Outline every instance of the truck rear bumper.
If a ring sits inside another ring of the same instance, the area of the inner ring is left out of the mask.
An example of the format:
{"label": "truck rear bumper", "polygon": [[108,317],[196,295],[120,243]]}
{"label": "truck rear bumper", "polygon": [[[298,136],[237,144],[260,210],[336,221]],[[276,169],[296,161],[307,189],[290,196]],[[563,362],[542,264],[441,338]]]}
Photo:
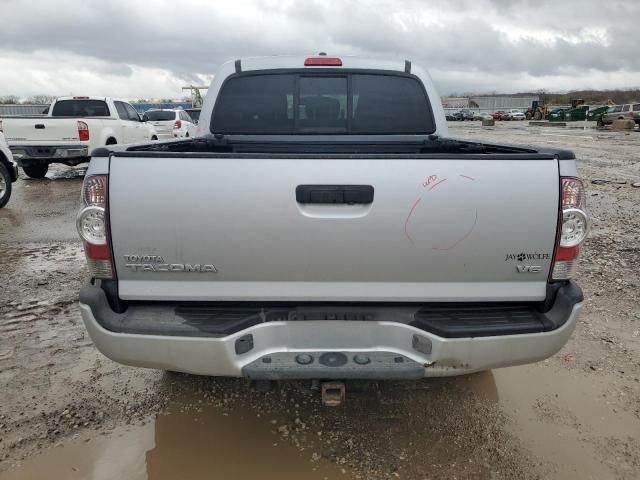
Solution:
{"label": "truck rear bumper", "polygon": [[571,294],[563,294],[561,288],[552,307],[557,323],[551,331],[487,336],[445,337],[407,323],[381,320],[342,320],[264,321],[223,336],[204,334],[200,336],[167,334],[166,329],[158,327],[158,333],[133,333],[106,329],[118,315],[110,309],[103,291],[99,287],[90,286],[83,289],[80,306],[84,323],[97,349],[112,360],[128,365],[204,375],[246,377],[257,379],[346,379],[350,378],[393,379],[460,375],[488,369],[530,363],[545,359],[559,351],[570,337],[582,306],[582,293],[575,284],[570,284]]}
{"label": "truck rear bumper", "polygon": [[62,145],[58,146],[44,145],[30,146],[32,145],[14,145],[9,146],[14,158],[21,167],[25,162],[32,163],[35,161],[59,161],[85,159],[89,157],[88,147],[84,145]]}

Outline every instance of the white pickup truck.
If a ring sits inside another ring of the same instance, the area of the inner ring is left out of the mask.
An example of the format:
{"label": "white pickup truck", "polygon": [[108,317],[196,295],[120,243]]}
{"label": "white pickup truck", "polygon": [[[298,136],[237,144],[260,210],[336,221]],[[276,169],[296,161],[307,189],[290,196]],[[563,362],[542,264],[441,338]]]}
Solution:
{"label": "white pickup truck", "polygon": [[84,183],[77,225],[93,279],[79,294],[83,321],[98,350],[124,364],[208,375],[245,376],[254,379],[385,379],[453,375],[538,361],[553,355],[566,343],[576,324],[583,300],[582,291],[572,279],[589,225],[583,185],[577,177],[574,153],[563,150],[489,144],[451,139],[438,94],[425,70],[408,62],[320,56],[241,59],[222,66],[214,78],[201,113],[198,137],[179,141],[95,150]]}
{"label": "white pickup truck", "polygon": [[0,121],[0,130],[4,133],[14,157],[27,175],[33,178],[43,178],[46,174],[50,163],[61,163],[72,166],[89,160],[91,152],[96,148],[107,145],[137,143],[159,139],[153,126],[143,121],[135,109],[125,101],[103,97],[61,97],[52,103],[45,117],[3,117]]}

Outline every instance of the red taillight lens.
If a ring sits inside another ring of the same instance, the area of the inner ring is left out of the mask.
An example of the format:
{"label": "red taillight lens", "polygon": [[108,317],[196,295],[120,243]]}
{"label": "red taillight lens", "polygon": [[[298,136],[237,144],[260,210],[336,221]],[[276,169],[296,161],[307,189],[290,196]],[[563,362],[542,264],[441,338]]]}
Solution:
{"label": "red taillight lens", "polygon": [[340,58],[332,57],[326,57],[310,57],[305,59],[304,66],[342,66],[342,61]]}
{"label": "red taillight lens", "polygon": [[179,119],[175,121],[174,125],[174,129],[180,129],[182,127],[182,123],[180,119]]}
{"label": "red taillight lens", "polygon": [[82,188],[81,198],[83,206],[76,219],[76,227],[84,245],[89,270],[94,278],[112,279],[114,270],[108,224],[108,175],[92,175],[85,177]]}
{"label": "red taillight lens", "polygon": [[82,121],[77,121],[77,125],[79,138],[80,141],[87,141],[90,139],[90,135],[89,128],[86,122]]}
{"label": "red taillight lens", "polygon": [[561,177],[561,217],[559,221],[559,229],[551,278],[555,280],[565,280],[573,277],[577,264],[580,251],[580,246],[586,238],[589,230],[589,219],[586,207],[586,193],[582,181],[574,177]]}

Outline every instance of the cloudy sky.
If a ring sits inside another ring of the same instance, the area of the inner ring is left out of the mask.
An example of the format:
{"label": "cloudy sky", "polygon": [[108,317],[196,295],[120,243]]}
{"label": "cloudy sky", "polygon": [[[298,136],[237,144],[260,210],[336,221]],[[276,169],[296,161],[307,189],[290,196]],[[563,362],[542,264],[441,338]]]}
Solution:
{"label": "cloudy sky", "polygon": [[207,82],[222,62],[244,56],[312,53],[353,54],[391,58],[407,58],[428,67],[442,95],[454,92],[510,92],[544,89],[556,91],[578,88],[617,88],[640,87],[640,0],[412,0],[396,1],[374,0],[98,0],[69,1],[63,0],[0,0],[0,95],[15,94],[24,97],[34,94],[85,94],[141,98],[181,97],[181,85]]}

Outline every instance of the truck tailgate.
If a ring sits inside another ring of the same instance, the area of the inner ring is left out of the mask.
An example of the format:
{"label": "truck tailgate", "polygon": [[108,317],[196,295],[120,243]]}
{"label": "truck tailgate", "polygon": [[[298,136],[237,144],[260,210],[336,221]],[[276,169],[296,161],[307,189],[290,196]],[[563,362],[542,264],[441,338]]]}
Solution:
{"label": "truck tailgate", "polygon": [[[559,182],[558,162],[553,156],[534,155],[532,159],[513,160],[494,155],[452,155],[446,158],[339,155],[309,156],[184,156],[178,158],[142,153],[110,157],[110,225],[120,297],[131,300],[382,301],[515,301],[544,299],[558,222]],[[304,185],[337,186],[373,186],[373,202],[351,204],[299,203],[296,198],[296,188]]]}
{"label": "truck tailgate", "polygon": [[9,118],[3,121],[3,126],[7,140],[11,144],[18,144],[22,145],[31,143],[36,144],[44,144],[78,142],[79,138],[78,128],[76,119],[67,118],[35,117],[37,118]]}

